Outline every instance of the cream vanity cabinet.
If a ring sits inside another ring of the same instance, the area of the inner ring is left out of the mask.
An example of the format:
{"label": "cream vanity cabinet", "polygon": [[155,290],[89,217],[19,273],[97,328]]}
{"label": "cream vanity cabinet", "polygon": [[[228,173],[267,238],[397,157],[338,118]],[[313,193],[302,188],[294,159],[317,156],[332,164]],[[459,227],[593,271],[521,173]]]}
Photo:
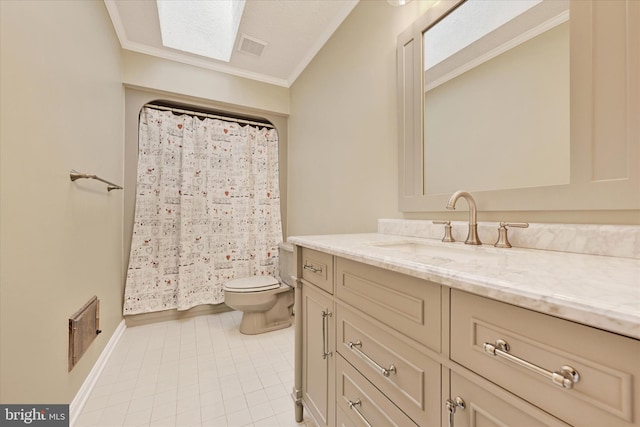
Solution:
{"label": "cream vanity cabinet", "polygon": [[296,306],[296,330],[301,332],[302,369],[296,375],[301,375],[301,402],[320,426],[496,426],[554,426],[640,426],[640,341],[444,286],[425,280],[317,251],[296,247],[300,302]]}
{"label": "cream vanity cabinet", "polygon": [[301,375],[300,390],[293,390],[313,419],[321,426],[343,425],[348,426],[438,426],[441,422],[441,384],[442,314],[441,303],[443,288],[439,285],[313,250],[297,247],[295,251],[299,284],[297,291],[300,296],[296,302],[296,332],[300,334],[301,369],[295,375]]}

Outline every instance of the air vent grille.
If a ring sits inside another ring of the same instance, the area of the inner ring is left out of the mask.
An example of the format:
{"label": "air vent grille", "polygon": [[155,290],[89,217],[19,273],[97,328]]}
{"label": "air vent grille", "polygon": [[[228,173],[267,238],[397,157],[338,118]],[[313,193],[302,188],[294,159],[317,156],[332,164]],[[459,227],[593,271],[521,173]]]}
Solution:
{"label": "air vent grille", "polygon": [[247,34],[242,34],[238,45],[238,51],[246,53],[256,56],[261,56],[267,44],[266,42],[257,39],[246,35]]}

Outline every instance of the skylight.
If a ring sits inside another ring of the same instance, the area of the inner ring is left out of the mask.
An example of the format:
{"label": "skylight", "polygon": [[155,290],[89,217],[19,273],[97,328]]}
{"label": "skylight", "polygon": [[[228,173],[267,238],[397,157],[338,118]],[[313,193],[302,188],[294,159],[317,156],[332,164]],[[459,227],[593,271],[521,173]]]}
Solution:
{"label": "skylight", "polygon": [[245,0],[156,0],[158,10],[163,46],[227,62],[230,60],[240,21],[245,5]]}

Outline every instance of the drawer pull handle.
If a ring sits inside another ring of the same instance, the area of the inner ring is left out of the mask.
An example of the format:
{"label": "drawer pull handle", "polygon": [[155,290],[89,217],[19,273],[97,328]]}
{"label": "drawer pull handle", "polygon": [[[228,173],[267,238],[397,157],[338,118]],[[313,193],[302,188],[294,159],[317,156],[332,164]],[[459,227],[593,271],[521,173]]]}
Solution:
{"label": "drawer pull handle", "polygon": [[322,320],[322,325],[323,347],[322,358],[325,359],[331,355],[331,351],[328,351],[329,345],[329,339],[327,331],[328,329],[328,317],[332,317],[332,313],[328,309],[321,312]]}
{"label": "drawer pull handle", "polygon": [[385,377],[389,377],[390,373],[397,373],[396,367],[392,364],[387,368],[380,365],[372,359],[365,353],[361,350],[362,344],[360,340],[357,340],[355,343],[350,341],[346,344],[349,348],[357,353],[377,369],[379,370],[381,374]]}
{"label": "drawer pull handle", "polygon": [[502,357],[518,365],[528,369],[550,379],[555,385],[568,389],[572,389],[574,384],[578,382],[580,378],[579,374],[573,367],[566,365],[561,367],[559,371],[552,372],[520,358],[509,353],[510,347],[508,343],[502,339],[498,339],[494,344],[484,343],[482,348],[489,354]]}
{"label": "drawer pull handle", "polygon": [[312,272],[313,273],[318,273],[322,272],[322,268],[317,268],[312,265],[305,264],[303,267],[305,270],[308,270]]}
{"label": "drawer pull handle", "polygon": [[348,404],[350,409],[354,410],[359,417],[364,423],[367,427],[372,427],[372,426],[360,411],[357,407],[357,406],[361,406],[362,403],[359,398],[354,401],[348,400]]}

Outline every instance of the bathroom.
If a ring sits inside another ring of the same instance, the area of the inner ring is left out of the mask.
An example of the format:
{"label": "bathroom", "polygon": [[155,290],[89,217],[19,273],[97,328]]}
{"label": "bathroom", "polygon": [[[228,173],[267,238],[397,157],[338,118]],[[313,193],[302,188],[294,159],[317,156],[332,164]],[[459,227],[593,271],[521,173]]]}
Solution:
{"label": "bathroom", "polygon": [[[104,1],[72,2],[0,2],[1,58],[1,190],[0,385],[0,403],[72,403],[122,321],[122,304],[129,244],[125,238],[131,225],[124,193],[116,191],[107,193],[99,183],[83,183],[81,189],[69,180],[69,170],[74,168],[102,176],[128,188],[132,181],[125,140],[131,132],[127,92],[150,92],[207,108],[264,116],[280,127],[281,171],[282,222],[285,236],[376,232],[379,219],[468,221],[464,201],[452,212],[443,210],[450,193],[441,197],[437,208],[400,209],[399,205],[398,140],[397,37],[435,2],[415,0],[402,7],[392,7],[385,1],[360,1],[318,53],[288,88],[122,49]],[[487,209],[491,200],[475,193],[479,222],[521,222],[549,224],[640,225],[639,199],[610,192],[607,196],[616,202],[579,208],[561,204],[564,195],[540,194],[536,206],[517,211],[503,204]],[[70,373],[67,368],[67,319],[94,294],[100,297],[100,334]],[[637,128],[628,127],[637,142],[629,157],[633,176],[638,176]],[[527,230],[510,230],[512,243]],[[452,175],[458,173],[455,157],[449,163]]]}

